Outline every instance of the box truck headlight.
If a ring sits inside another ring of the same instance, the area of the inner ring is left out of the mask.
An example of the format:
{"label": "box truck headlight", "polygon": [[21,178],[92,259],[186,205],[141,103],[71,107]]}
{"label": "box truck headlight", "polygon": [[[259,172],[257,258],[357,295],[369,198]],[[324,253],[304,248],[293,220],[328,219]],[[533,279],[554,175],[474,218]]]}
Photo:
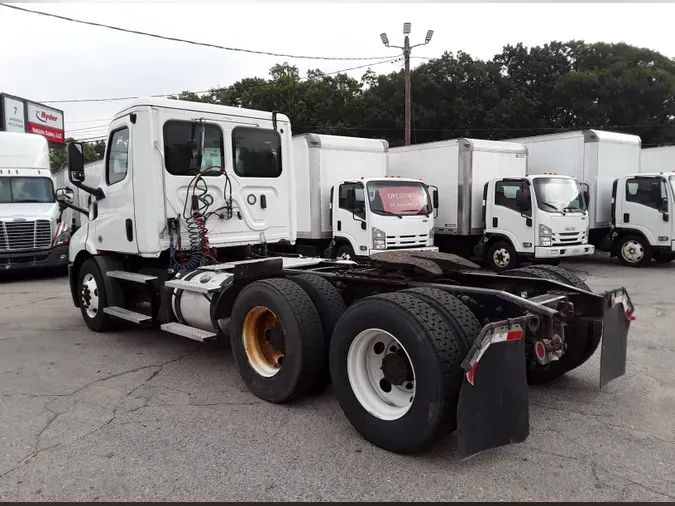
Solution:
{"label": "box truck headlight", "polygon": [[429,245],[433,245],[434,241],[434,230],[433,228],[429,231],[428,238],[428,243]]}
{"label": "box truck headlight", "polygon": [[539,242],[540,246],[547,247],[552,246],[552,229],[544,225],[539,224]]}
{"label": "box truck headlight", "polygon": [[381,230],[377,228],[373,227],[372,230],[373,248],[378,250],[382,250],[386,249],[386,234]]}

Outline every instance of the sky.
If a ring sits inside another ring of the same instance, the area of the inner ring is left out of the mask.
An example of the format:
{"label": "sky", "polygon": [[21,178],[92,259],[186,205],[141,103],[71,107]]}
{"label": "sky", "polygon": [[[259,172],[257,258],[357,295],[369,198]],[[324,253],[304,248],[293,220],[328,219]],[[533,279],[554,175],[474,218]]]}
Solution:
{"label": "sky", "polygon": [[[444,52],[462,50],[480,59],[490,59],[507,44],[539,45],[555,40],[622,42],[650,48],[675,57],[675,39],[672,34],[675,5],[666,3],[567,3],[322,3],[216,3],[125,3],[89,3],[13,3],[19,7],[137,30],[232,47],[308,56],[397,58],[401,51],[383,46],[379,34],[386,31],[392,45],[403,45],[402,23],[412,22],[411,45],[423,42],[427,30],[434,29],[432,42],[412,50],[413,57],[438,57]],[[227,51],[162,40],[26,13],[0,6],[0,91],[63,109],[67,135],[81,140],[105,136],[110,118],[128,102],[48,103],[57,100],[103,98],[178,93],[184,90],[198,91],[226,85],[245,77],[267,77],[270,66],[287,61],[298,66],[303,76],[309,68],[330,72],[362,65],[368,61],[332,61],[292,59]],[[402,62],[373,65],[372,71],[387,73],[401,69]],[[347,72],[358,79],[367,68]],[[413,67],[425,60],[413,59]]]}

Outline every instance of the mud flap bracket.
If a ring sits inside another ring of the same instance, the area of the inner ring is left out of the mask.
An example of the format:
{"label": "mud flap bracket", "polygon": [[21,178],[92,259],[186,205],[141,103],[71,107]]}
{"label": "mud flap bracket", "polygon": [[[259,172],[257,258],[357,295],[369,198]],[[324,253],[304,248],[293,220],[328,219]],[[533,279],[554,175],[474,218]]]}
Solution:
{"label": "mud flap bracket", "polygon": [[603,316],[603,323],[600,366],[600,389],[613,380],[625,374],[627,359],[627,336],[631,321],[635,319],[633,315],[634,307],[624,288],[605,293],[605,306]]}

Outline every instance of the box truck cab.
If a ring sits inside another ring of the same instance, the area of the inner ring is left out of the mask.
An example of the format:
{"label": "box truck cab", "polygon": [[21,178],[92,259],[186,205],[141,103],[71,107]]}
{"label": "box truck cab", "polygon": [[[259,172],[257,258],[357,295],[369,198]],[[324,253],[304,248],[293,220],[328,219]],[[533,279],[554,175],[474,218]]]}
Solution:
{"label": "box truck cab", "polygon": [[612,198],[613,231],[612,236],[613,252],[623,264],[631,266],[647,265],[652,258],[659,262],[671,262],[675,257],[675,177],[675,173],[641,173],[620,177],[613,183]]}
{"label": "box truck cab", "polygon": [[68,262],[68,248],[70,233],[68,226],[61,218],[60,208],[55,199],[54,185],[51,177],[48,142],[43,136],[35,134],[8,132],[0,132],[0,270],[12,270],[33,267],[65,267]]}
{"label": "box truck cab", "polygon": [[296,191],[295,199],[298,219],[298,248],[313,247],[321,252],[325,250],[329,256],[356,259],[389,250],[420,250],[439,251],[433,244],[434,194],[420,178],[389,177],[389,148],[386,140],[312,134],[304,134],[293,137],[293,149]]}
{"label": "box truck cab", "polygon": [[555,262],[562,257],[591,254],[595,251],[587,242],[587,213],[578,182],[571,178],[551,174],[541,178],[527,175],[527,150],[523,144],[463,138],[395,148],[390,149],[390,169],[406,176],[416,176],[439,189],[439,209],[435,224],[436,244],[444,251],[450,251],[466,256],[472,254],[479,255],[486,267],[499,271],[515,267],[522,260]]}

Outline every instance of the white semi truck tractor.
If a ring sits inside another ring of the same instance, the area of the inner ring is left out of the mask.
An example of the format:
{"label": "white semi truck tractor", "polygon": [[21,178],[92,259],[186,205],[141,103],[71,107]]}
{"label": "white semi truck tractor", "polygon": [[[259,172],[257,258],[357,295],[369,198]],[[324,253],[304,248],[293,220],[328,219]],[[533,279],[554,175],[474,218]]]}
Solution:
{"label": "white semi truck tractor", "polygon": [[418,178],[388,178],[389,147],[386,140],[315,134],[293,136],[293,158],[296,188],[294,200],[297,208],[298,232],[297,247],[314,246],[317,255],[328,249],[329,256],[359,260],[383,251],[438,251],[433,236],[435,210],[438,206],[434,191]]}
{"label": "white semi truck tractor", "polygon": [[35,134],[12,132],[0,132],[0,271],[20,270],[31,268],[44,268],[65,269],[68,263],[68,246],[71,233],[68,220],[63,219],[60,207],[55,198],[54,186],[51,174],[48,143],[45,137]]}
{"label": "white semi truck tractor", "polygon": [[516,139],[527,146],[529,151],[528,171],[533,174],[541,174],[552,171],[574,177],[585,186],[589,223],[589,241],[600,251],[609,252],[611,256],[616,256],[621,264],[636,267],[647,265],[653,259],[667,263],[674,258],[675,247],[672,218],[674,194],[667,175],[657,172],[650,174],[641,170],[641,141],[640,136],[596,130],[581,130],[572,132]]}
{"label": "white semi truck tractor", "polygon": [[254,395],[273,403],[282,403],[330,382],[346,418],[370,442],[393,452],[409,453],[424,450],[441,433],[457,429],[460,454],[466,455],[525,440],[529,434],[528,383],[547,382],[580,366],[601,346],[601,386],[625,373],[627,336],[634,308],[623,287],[596,294],[570,272],[547,265],[492,274],[457,256],[431,251],[385,251],[371,255],[367,267],[347,260],[269,254],[274,245],[297,242],[296,175],[289,118],[280,114],[200,103],[142,98],[117,113],[111,124],[104,163],[104,176],[96,188],[85,185],[82,145],[68,144],[69,181],[92,195],[88,221],[74,233],[70,244],[69,279],[73,301],[90,330],[102,333],[121,323],[144,326],[200,342],[228,338],[240,377]]}
{"label": "white semi truck tractor", "polygon": [[436,242],[442,251],[461,252],[465,255],[473,253],[480,257],[487,268],[497,271],[515,268],[523,261],[556,264],[562,258],[593,254],[595,249],[588,241],[587,211],[579,183],[574,178],[558,175],[527,175],[527,147],[517,143],[463,138],[394,148],[390,150],[390,173],[419,177],[440,190],[438,217],[435,221]]}

